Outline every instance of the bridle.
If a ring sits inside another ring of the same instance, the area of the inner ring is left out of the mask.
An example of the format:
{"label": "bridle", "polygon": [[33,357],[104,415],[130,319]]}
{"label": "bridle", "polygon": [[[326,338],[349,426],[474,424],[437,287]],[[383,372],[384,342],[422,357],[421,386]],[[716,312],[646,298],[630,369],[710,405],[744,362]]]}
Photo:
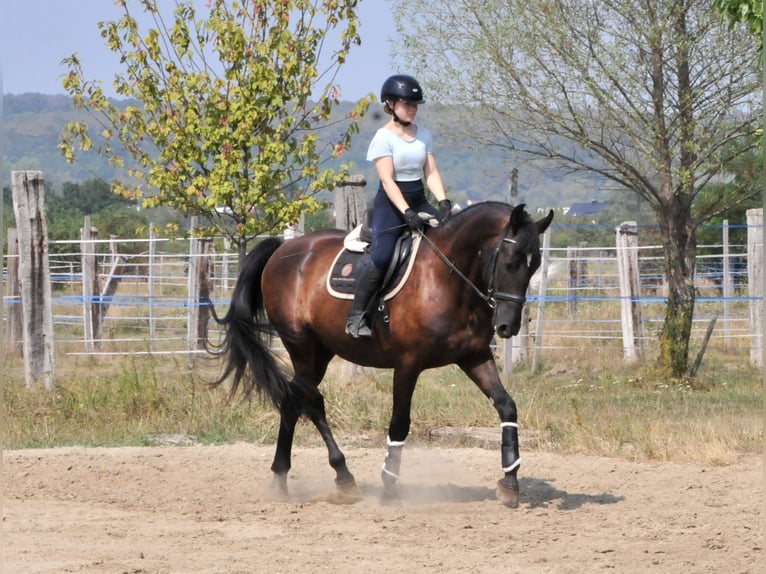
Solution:
{"label": "bridle", "polygon": [[502,238],[494,248],[490,257],[490,262],[488,266],[488,296],[495,301],[494,306],[490,305],[493,310],[496,306],[496,300],[513,302],[523,306],[526,301],[526,296],[514,294],[496,290],[494,285],[495,281],[496,271],[499,257],[499,253],[503,243],[517,244],[516,240],[506,236],[511,226],[507,226]]}
{"label": "bridle", "polygon": [[488,277],[488,285],[486,293],[477,287],[465,274],[461,272],[453,262],[420,230],[417,230],[423,240],[428,244],[445,264],[459,277],[471,287],[474,291],[492,310],[496,309],[498,300],[512,302],[523,306],[526,301],[526,296],[496,290],[495,285],[495,279],[499,256],[503,243],[517,244],[516,240],[508,236],[511,226],[509,221],[500,239],[491,252],[489,263],[487,267]]}

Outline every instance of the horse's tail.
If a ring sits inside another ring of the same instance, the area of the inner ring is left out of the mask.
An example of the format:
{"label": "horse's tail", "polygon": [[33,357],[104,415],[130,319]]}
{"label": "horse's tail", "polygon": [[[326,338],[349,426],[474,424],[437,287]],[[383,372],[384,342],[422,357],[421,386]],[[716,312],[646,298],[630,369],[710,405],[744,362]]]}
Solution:
{"label": "horse's tail", "polygon": [[265,312],[261,287],[261,280],[264,268],[269,259],[284,240],[273,237],[262,241],[246,256],[235,287],[229,309],[224,318],[218,321],[225,329],[224,339],[216,353],[225,356],[225,365],[221,376],[211,384],[217,386],[233,375],[229,397],[235,396],[241,384],[244,397],[249,398],[254,390],[279,408],[289,391],[290,377],[270,349],[272,330]]}

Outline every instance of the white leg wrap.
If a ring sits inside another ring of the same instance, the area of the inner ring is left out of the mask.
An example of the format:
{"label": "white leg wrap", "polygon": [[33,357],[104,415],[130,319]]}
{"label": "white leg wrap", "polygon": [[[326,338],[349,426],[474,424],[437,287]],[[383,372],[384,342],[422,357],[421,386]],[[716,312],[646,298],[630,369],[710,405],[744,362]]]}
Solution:
{"label": "white leg wrap", "polygon": [[392,441],[389,436],[388,438],[387,436],[387,445],[390,447],[402,447],[405,445],[405,441]]}
{"label": "white leg wrap", "polygon": [[508,427],[512,427],[519,428],[519,426],[517,423],[511,422],[502,422],[500,426],[502,427],[500,428]]}
{"label": "white leg wrap", "polygon": [[392,477],[396,480],[398,481],[399,477],[399,475],[387,469],[385,463],[384,463],[382,467],[382,471],[386,474]]}
{"label": "white leg wrap", "polygon": [[521,457],[514,462],[514,463],[509,466],[502,469],[505,472],[509,472],[513,470],[519,466],[521,462]]}

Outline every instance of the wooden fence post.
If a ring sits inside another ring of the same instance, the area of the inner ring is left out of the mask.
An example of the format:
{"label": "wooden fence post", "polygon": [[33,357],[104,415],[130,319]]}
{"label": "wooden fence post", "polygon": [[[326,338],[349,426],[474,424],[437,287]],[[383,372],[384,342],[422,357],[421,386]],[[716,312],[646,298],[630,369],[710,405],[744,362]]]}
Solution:
{"label": "wooden fence post", "polygon": [[100,341],[103,335],[103,326],[114,296],[125,274],[127,261],[126,257],[117,253],[115,241],[112,241],[110,247],[112,254],[112,260],[110,269],[102,291],[101,292],[98,299],[99,311],[99,320],[97,341]]}
{"label": "wooden fence post", "polygon": [[[350,231],[360,224],[364,223],[367,206],[365,193],[366,179],[361,175],[351,175],[348,179],[342,182],[336,187],[334,194],[336,228]],[[355,380],[361,376],[371,375],[375,372],[375,368],[366,368],[343,360],[341,368],[341,378]]]}
{"label": "wooden fence post", "polygon": [[748,242],[748,273],[750,333],[751,331],[750,359],[752,364],[757,367],[763,367],[763,283],[764,279],[763,272],[763,208],[747,210]]}
{"label": "wooden fence post", "polygon": [[[5,232],[3,223],[4,221],[4,202],[2,197],[0,197],[0,366],[5,365],[6,334],[2,328],[2,325],[5,320],[5,292],[3,278],[3,256],[4,250],[3,241]],[[3,163],[3,149],[2,142],[0,142],[0,171],[4,170]],[[2,103],[0,103],[0,126],[2,123]],[[6,266],[10,267],[9,262]],[[0,190],[3,188],[0,184]]]}
{"label": "wooden fence post", "polygon": [[[189,357],[189,364],[193,364],[196,351],[205,348],[210,314],[208,302],[210,298],[210,283],[211,267],[213,263],[213,244],[211,239],[207,238],[192,237],[190,244],[190,256],[188,270],[188,313],[187,334]],[[192,230],[196,226],[197,218],[193,217]]]}
{"label": "wooden fence post", "polygon": [[149,231],[149,241],[147,271],[147,287],[149,304],[148,309],[149,333],[149,339],[150,351],[154,352],[154,343],[156,336],[156,324],[154,312],[155,306],[155,277],[156,249],[156,234],[154,224],[150,224]]}
{"label": "wooden fence post", "polygon": [[730,268],[729,228],[729,221],[724,218],[722,228],[722,238],[723,252],[722,261],[723,265],[722,270],[723,320],[724,341],[726,347],[730,347],[731,343],[730,326],[730,302],[733,292],[733,285]]}
{"label": "wooden fence post", "polygon": [[91,227],[90,217],[85,215],[83,226],[80,231],[81,241],[81,264],[82,286],[83,315],[84,335],[86,351],[90,353],[95,350],[96,342],[100,341],[102,333],[100,315],[100,308],[98,302],[100,290],[98,276],[98,265],[96,255],[95,241],[98,235],[98,229]]}
{"label": "wooden fence post", "polygon": [[367,206],[365,193],[366,179],[361,175],[352,175],[347,180],[342,182],[335,190],[334,194],[336,225],[338,229],[350,230],[364,222],[365,214]]}
{"label": "wooden fence post", "polygon": [[[516,336],[511,338],[502,340],[502,355],[503,357],[501,375],[504,383],[510,383],[510,378],[512,371],[513,364],[527,362],[529,351],[529,306],[525,305],[522,310],[521,324],[519,332]],[[515,166],[511,171],[508,195],[508,203],[513,206],[517,205],[518,193],[518,170]],[[530,293],[528,287],[527,295]]]}
{"label": "wooden fence post", "polygon": [[538,370],[541,358],[541,354],[543,333],[543,327],[545,311],[545,298],[547,294],[548,278],[548,272],[550,253],[550,235],[551,231],[550,227],[545,232],[543,236],[541,271],[541,278],[540,285],[538,309],[535,334],[535,346],[532,369],[534,373]]}
{"label": "wooden fence post", "polygon": [[222,259],[222,265],[220,289],[221,294],[228,293],[229,287],[229,272],[230,259],[232,243],[230,237],[224,237],[223,241],[224,253]]}
{"label": "wooden fence post", "polygon": [[642,309],[640,299],[637,230],[637,223],[629,220],[616,227],[617,258],[620,289],[624,358],[626,362],[631,363],[636,361],[640,358],[644,331],[643,326]]}
{"label": "wooden fence post", "polygon": [[571,319],[576,316],[577,306],[577,301],[579,294],[579,288],[583,285],[588,274],[588,260],[586,255],[587,241],[580,241],[577,247],[567,247],[567,258],[569,266],[569,277],[568,306],[568,317]]}
{"label": "wooden fence post", "polygon": [[7,349],[20,357],[23,353],[23,337],[22,326],[23,322],[19,272],[19,255],[18,234],[16,228],[9,228],[7,242],[8,247],[7,268],[7,295],[10,303],[7,307],[6,339],[5,344]]}
{"label": "wooden fence post", "polygon": [[49,391],[54,383],[54,339],[52,309],[52,291],[49,266],[47,228],[44,205],[44,179],[41,171],[12,171],[12,192],[14,211],[19,238],[19,262],[23,324],[23,344],[26,382],[29,387],[42,383]]}
{"label": "wooden fence post", "polygon": [[[530,315],[529,306],[527,303],[522,310],[521,323],[519,333],[515,336],[503,341],[503,355],[502,368],[501,372],[504,383],[510,383],[510,376],[512,372],[513,365],[517,363],[522,364],[527,362],[529,357],[529,319]],[[527,295],[529,295],[531,288],[528,288]]]}

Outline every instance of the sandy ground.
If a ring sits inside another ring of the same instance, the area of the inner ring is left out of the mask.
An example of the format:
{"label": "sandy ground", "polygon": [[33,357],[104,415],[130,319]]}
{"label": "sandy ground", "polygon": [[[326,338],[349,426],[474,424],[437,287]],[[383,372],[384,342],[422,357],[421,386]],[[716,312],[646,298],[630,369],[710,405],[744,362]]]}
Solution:
{"label": "sandy ground", "polygon": [[346,448],[347,458],[364,495],[361,501],[350,506],[327,502],[335,486],[323,447],[295,448],[289,501],[277,501],[270,490],[272,447],[238,444],[218,447],[68,448],[4,452],[3,517],[4,573],[387,573],[407,572],[524,573],[702,573],[764,573],[762,497],[763,468],[761,456],[745,456],[732,466],[715,467],[687,464],[643,463],[584,456],[562,456],[540,451],[525,451],[521,471],[521,506],[513,511],[494,500],[494,483],[500,476],[498,450],[407,446],[404,455],[401,481],[403,505],[392,507],[379,504],[382,448]]}

